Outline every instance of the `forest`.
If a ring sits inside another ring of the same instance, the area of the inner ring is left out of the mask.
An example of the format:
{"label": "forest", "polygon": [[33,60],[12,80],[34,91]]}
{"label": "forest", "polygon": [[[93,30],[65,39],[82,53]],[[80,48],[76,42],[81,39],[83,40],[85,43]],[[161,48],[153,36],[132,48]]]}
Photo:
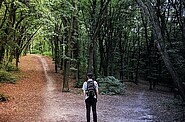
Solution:
{"label": "forest", "polygon": [[7,71],[11,69],[13,64],[18,70],[19,66],[19,59],[22,55],[33,54],[39,54],[51,56],[55,64],[55,72],[62,70],[63,79],[63,91],[69,90],[68,80],[72,77],[79,81],[83,79],[87,72],[93,72],[96,78],[111,76],[113,76],[121,82],[129,81],[138,84],[142,81],[150,83],[149,89],[153,89],[159,85],[166,85],[178,91],[183,101],[185,100],[185,1],[181,0],[107,0],[0,0],[0,68]]}

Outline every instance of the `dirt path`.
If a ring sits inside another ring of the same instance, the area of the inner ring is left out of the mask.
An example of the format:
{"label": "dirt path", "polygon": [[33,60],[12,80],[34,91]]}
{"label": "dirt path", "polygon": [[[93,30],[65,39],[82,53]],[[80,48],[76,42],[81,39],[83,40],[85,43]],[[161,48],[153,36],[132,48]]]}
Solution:
{"label": "dirt path", "polygon": [[[35,55],[29,55],[21,58],[21,64],[20,66],[22,75],[20,80],[14,85],[10,84],[2,84],[0,87],[0,92],[4,92],[11,96],[9,102],[4,103],[0,103],[0,122],[85,122],[85,106],[82,94],[67,93],[61,92],[61,81],[62,77],[61,77],[60,73],[54,73],[54,66],[49,58],[41,56]],[[100,95],[97,105],[98,122],[138,122],[169,121],[167,122],[173,121],[178,117],[173,113],[177,113],[177,109],[175,109],[174,103],[172,95],[162,92],[158,92],[148,91],[146,86],[144,85],[137,86],[133,84],[127,83],[128,87],[126,94],[122,96],[118,96]]]}
{"label": "dirt path", "polygon": [[[60,92],[60,89],[57,89],[57,83],[48,72],[50,71],[50,69],[47,63],[44,58],[40,57],[40,59],[43,65],[43,69],[44,69],[47,82],[47,87],[45,93],[45,105],[43,113],[43,117],[44,121],[53,122],[60,122],[58,121],[67,122],[85,122],[85,109],[84,105],[83,96],[78,94],[64,93]],[[101,122],[111,122],[138,121],[144,121],[148,120],[148,121],[152,120],[152,115],[149,115],[150,111],[149,109],[146,109],[146,107],[143,103],[144,91],[140,91],[133,99],[127,99],[127,101],[121,96],[100,96],[97,106],[98,117],[98,121]],[[134,103],[133,105],[130,103]]]}
{"label": "dirt path", "polygon": [[39,59],[33,55],[28,55],[30,56],[25,56],[21,58],[20,63],[20,71],[16,74],[21,78],[15,83],[17,84],[0,84],[0,92],[2,92],[9,96],[9,101],[7,102],[0,102],[0,122],[35,122],[42,119],[40,115],[42,111],[44,105],[43,102],[44,101],[43,96],[44,88],[46,84],[45,79],[45,74],[44,74],[42,65]]}

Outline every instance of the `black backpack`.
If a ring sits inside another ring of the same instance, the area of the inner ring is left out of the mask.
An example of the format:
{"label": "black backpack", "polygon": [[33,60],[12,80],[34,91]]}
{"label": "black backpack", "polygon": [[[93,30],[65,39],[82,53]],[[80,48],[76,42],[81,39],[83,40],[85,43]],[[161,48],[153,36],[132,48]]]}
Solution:
{"label": "black backpack", "polygon": [[95,94],[96,96],[96,91],[94,83],[94,81],[87,81],[87,96],[89,96],[89,98],[94,98]]}

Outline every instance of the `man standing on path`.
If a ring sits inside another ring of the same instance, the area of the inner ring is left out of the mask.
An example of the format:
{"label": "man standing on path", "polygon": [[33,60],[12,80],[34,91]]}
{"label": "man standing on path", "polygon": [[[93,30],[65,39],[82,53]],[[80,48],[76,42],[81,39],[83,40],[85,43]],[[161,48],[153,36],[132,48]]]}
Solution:
{"label": "man standing on path", "polygon": [[92,106],[93,117],[93,121],[96,122],[97,122],[97,116],[96,109],[96,105],[98,94],[98,86],[97,82],[92,79],[93,75],[92,73],[88,73],[87,76],[88,80],[83,83],[83,85],[82,89],[84,94],[86,106],[86,114],[87,122],[90,122],[90,114],[91,108]]}

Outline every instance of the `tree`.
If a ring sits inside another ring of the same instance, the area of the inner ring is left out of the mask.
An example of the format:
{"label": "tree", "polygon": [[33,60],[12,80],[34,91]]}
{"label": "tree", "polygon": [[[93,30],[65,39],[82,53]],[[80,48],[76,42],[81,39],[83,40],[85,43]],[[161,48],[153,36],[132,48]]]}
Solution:
{"label": "tree", "polygon": [[156,22],[159,22],[155,19],[157,18],[155,14],[154,15],[154,10],[149,2],[145,2],[145,5],[144,2],[141,0],[137,0],[138,5],[142,8],[143,12],[147,15],[150,22],[153,28],[154,33],[156,40],[155,39],[155,44],[162,57],[163,60],[168,70],[172,77],[174,83],[177,88],[178,88],[181,95],[184,101],[185,99],[185,93],[181,83],[178,75],[170,60],[167,51],[166,53],[165,45],[163,43],[164,41],[162,35],[162,30],[160,28],[159,23]]}

